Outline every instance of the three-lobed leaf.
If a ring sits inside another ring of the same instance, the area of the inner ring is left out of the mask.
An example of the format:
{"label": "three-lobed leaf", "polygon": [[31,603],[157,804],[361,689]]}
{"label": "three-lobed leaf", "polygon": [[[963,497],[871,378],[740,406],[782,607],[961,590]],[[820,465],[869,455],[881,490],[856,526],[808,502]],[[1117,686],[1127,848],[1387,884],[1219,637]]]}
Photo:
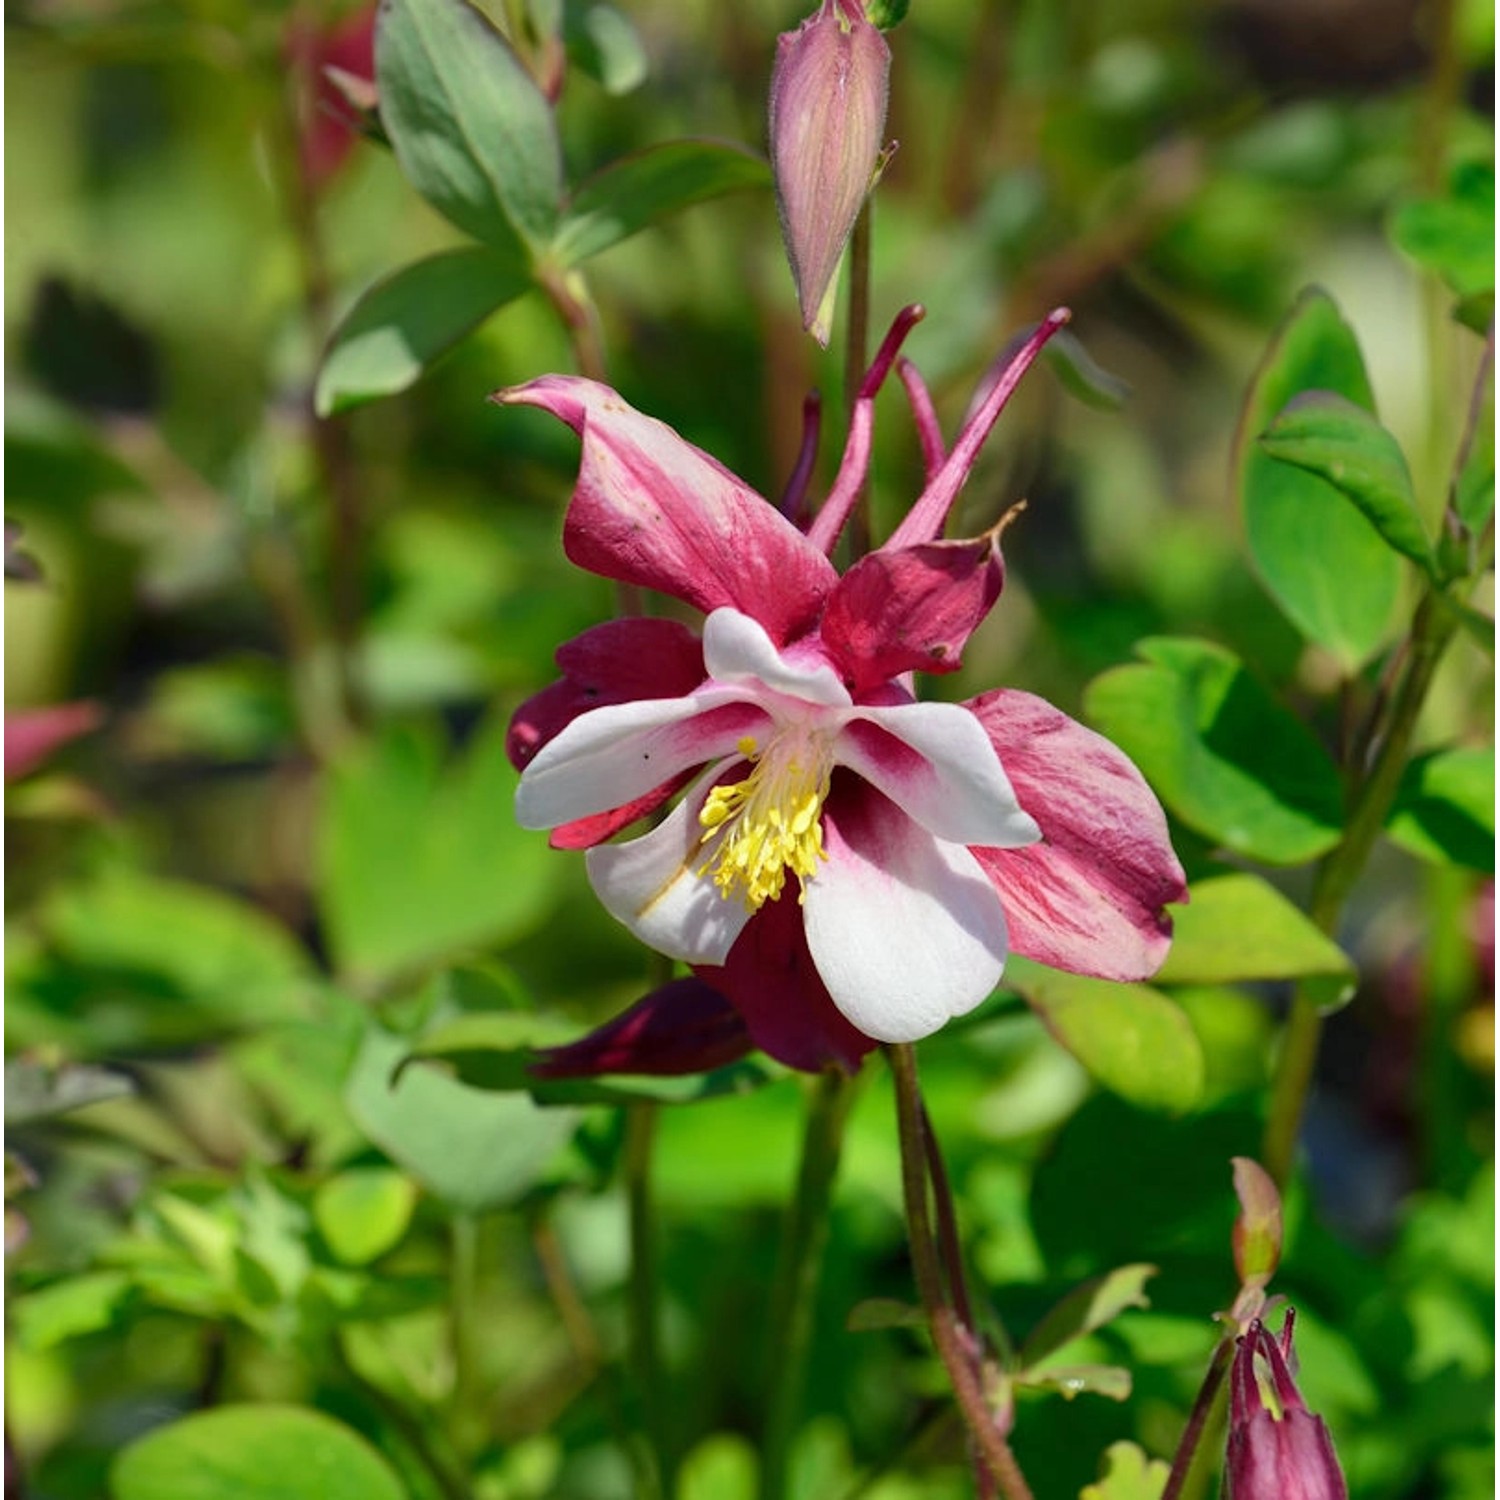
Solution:
{"label": "three-lobed leaf", "polygon": [[1087,717],[1134,760],[1163,801],[1181,821],[1229,850],[1275,865],[1302,864],[1329,850],[1340,839],[1343,793],[1335,766],[1312,734],[1253,677],[1230,651],[1206,641],[1180,638],[1149,638],[1136,646],[1143,662],[1109,670],[1090,685],[1084,699]]}
{"label": "three-lobed leaf", "polygon": [[530,267],[520,252],[474,247],[446,251],[406,266],[375,284],[360,297],[333,335],[318,374],[315,397],[317,413],[323,417],[409,388],[444,354],[494,312],[527,291],[533,284]]}
{"label": "three-lobed leaf", "polygon": [[538,247],[554,232],[564,192],[562,159],[552,107],[509,44],[480,12],[464,0],[382,0],[376,34],[376,70],[382,120],[404,174],[417,190],[452,223],[509,256],[522,254],[518,241]]}
{"label": "three-lobed leaf", "polygon": [[1273,459],[1325,479],[1352,503],[1391,547],[1429,572],[1435,567],[1432,546],[1418,511],[1410,473],[1398,443],[1370,412],[1334,392],[1318,390],[1294,397],[1260,439],[1260,448]]}
{"label": "three-lobed leaf", "polygon": [[1334,653],[1347,673],[1365,661],[1384,639],[1401,584],[1400,562],[1368,520],[1327,479],[1272,458],[1256,441],[1296,396],[1309,391],[1328,391],[1373,414],[1374,402],[1358,343],[1328,294],[1314,288],[1303,294],[1276,334],[1248,392],[1235,444],[1233,471],[1253,563],[1273,599],[1303,635]]}

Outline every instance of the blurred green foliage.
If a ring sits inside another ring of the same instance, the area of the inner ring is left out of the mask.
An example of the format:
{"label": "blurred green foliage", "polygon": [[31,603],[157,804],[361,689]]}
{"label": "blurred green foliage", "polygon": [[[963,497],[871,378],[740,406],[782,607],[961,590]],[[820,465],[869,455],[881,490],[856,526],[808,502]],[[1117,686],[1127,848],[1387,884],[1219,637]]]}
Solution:
{"label": "blurred green foliage", "polygon": [[[351,6],[262,0],[26,0],[8,10],[7,510],[44,581],[7,583],[7,711],[91,698],[106,721],[7,791],[7,1462],[34,1497],[383,1496],[606,1500],[634,1493],[627,1431],[653,1406],[680,1500],[750,1497],[779,1353],[766,1308],[803,1120],[802,1080],[755,1060],[694,1080],[516,1087],[530,1053],[617,1012],[653,984],[647,958],[592,902],[579,862],[513,825],[507,715],[552,676],[555,646],[614,611],[610,587],[570,569],[557,542],[578,445],[542,415],[486,404],[491,389],[576,365],[586,324],[613,385],[774,497],[794,464],[805,392],[825,392],[820,483],[838,463],[841,366],[801,336],[760,151],[774,36],[801,19],[787,4],[560,0],[485,5],[513,47],[469,11],[401,0],[372,62],[388,147],[331,121],[351,108],[316,85]],[[1018,393],[960,504],[959,526],[981,530],[1024,493],[1031,506],[1007,536],[1008,586],[943,695],[1015,684],[1084,716],[1136,758],[1167,807],[1194,893],[1170,964],[1152,985],[1118,987],[1015,963],[1003,992],[922,1046],[923,1081],[983,1304],[1019,1335],[1015,1448],[1039,1496],[1154,1496],[1234,1290],[1229,1157],[1256,1154],[1289,980],[1349,1005],[1330,1023],[1275,1288],[1297,1303],[1303,1391],[1332,1427],[1356,1500],[1493,1493],[1493,647],[1483,590],[1452,605],[1466,627],[1436,673],[1388,829],[1333,942],[1302,916],[1309,863],[1340,840],[1350,746],[1412,612],[1420,537],[1442,577],[1482,571],[1492,523],[1493,40],[1480,5],[1433,6],[1434,37],[1400,4],[1350,26],[1335,6],[919,1],[893,31],[892,159],[875,205],[874,327],[918,299],[930,314],[909,342],[951,433],[973,384],[1019,326],[1067,302],[1077,343]],[[831,1212],[791,1493],[901,1500],[967,1493],[963,1437],[928,1345],[913,1328],[889,1079],[877,1058],[862,1073]],[[624,1101],[654,1100],[661,1389],[631,1388]],[[921,486],[921,457],[898,396],[878,414],[871,512],[883,535]],[[1312,387],[1341,394],[1338,430],[1288,428],[1287,401]],[[439,116],[474,123],[458,154]],[[1343,441],[1378,477],[1350,480]]]}

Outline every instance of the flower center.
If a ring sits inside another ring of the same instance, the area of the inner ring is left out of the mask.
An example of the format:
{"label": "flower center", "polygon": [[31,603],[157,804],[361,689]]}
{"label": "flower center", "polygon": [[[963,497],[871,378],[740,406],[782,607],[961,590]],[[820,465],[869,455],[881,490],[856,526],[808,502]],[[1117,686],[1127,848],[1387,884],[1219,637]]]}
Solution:
{"label": "flower center", "polygon": [[738,891],[750,912],[781,896],[788,868],[803,881],[815,874],[819,862],[826,860],[820,815],[830,784],[832,759],[827,738],[795,725],[776,734],[762,752],[753,736],[740,740],[738,748],[754,765],[750,775],[738,783],[713,787],[699,814],[703,845],[718,837],[720,842],[699,873],[710,873],[723,899]]}

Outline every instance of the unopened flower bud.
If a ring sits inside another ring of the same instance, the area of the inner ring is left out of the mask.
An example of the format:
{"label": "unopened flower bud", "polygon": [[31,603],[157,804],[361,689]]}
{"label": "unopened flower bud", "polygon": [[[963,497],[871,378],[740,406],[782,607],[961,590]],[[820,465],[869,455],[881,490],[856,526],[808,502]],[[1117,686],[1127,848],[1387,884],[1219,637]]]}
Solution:
{"label": "unopened flower bud", "polygon": [[825,347],[829,341],[838,264],[869,189],[881,150],[888,96],[890,53],[884,37],[867,18],[862,0],[822,0],[819,10],[796,30],[780,36],[770,92],[770,145],[783,234],[796,285],[805,328]]}
{"label": "unopened flower bud", "polygon": [[1289,1310],[1279,1341],[1256,1319],[1239,1340],[1230,1375],[1230,1422],[1225,1477],[1226,1500],[1347,1500],[1347,1488],[1325,1423],[1306,1408],[1290,1371],[1294,1314]]}
{"label": "unopened flower bud", "polygon": [[1278,1266],[1281,1254],[1283,1231],[1281,1199],[1274,1182],[1261,1166],[1250,1158],[1236,1157],[1232,1159],[1234,1188],[1241,1207],[1232,1231],[1232,1244],[1235,1264],[1242,1286],[1262,1288],[1268,1283]]}

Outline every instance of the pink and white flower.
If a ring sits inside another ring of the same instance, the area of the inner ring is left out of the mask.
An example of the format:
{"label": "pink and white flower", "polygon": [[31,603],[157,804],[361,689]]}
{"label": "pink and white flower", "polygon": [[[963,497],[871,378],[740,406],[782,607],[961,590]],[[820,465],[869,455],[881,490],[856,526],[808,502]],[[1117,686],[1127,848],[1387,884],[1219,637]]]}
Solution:
{"label": "pink and white flower", "polygon": [[[947,452],[917,372],[901,362],[929,466],[927,486],[890,541],[839,576],[828,557],[865,478],[874,397],[919,309],[897,321],[859,393],[844,461],[829,497],[806,533],[708,456],[595,381],[549,375],[495,398],[551,410],[582,436],[582,465],[563,531],[567,556],[592,572],[673,595],[706,615],[701,638],[675,620],[628,618],[596,627],[558,652],[564,678],[523,705],[512,724],[510,752],[522,770],[516,813],[523,826],[552,829],[555,845],[586,849],[589,878],[607,909],[651,947],[685,963],[737,1008],[757,1046],[795,1067],[852,1066],[877,1041],[915,1041],[980,1003],[997,985],[1009,950],[1102,978],[1141,979],[1160,966],[1171,936],[1163,905],[1186,897],[1161,808],[1131,763],[1109,743],[1027,693],[994,691],[961,705],[917,700],[912,673],[950,671],[1002,589],[999,528],[975,540],[941,540],[948,512],[1005,400],[1065,313],[1052,315],[1001,372]],[[623,843],[606,840],[683,793],[658,826]]]}

